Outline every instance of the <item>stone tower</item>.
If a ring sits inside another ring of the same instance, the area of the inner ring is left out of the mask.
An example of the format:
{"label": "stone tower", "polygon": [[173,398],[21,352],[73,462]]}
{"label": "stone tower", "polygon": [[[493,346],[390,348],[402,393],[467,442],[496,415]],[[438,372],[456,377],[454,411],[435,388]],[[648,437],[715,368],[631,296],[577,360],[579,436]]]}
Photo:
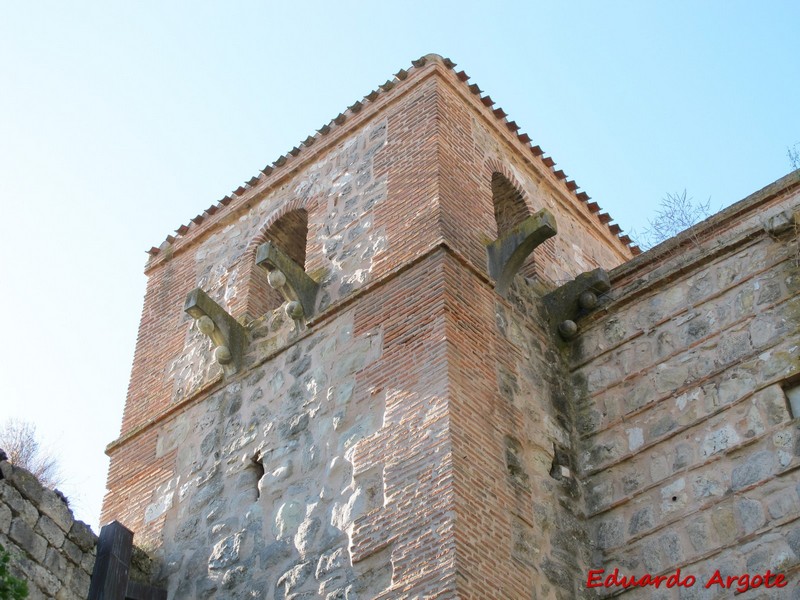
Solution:
{"label": "stone tower", "polygon": [[[629,262],[638,250],[578,187],[449,60],[429,54],[395,76],[150,251],[147,291],[120,437],[108,446],[111,462],[102,520],[118,519],[155,550],[171,598],[588,598],[587,570],[620,564],[640,573],[694,563],[692,530],[706,532],[701,558],[744,543],[769,524],[767,503],[755,520],[731,503],[730,516],[720,516],[709,477],[709,500],[681,473],[726,465],[748,465],[735,490],[786,494],[776,532],[787,552],[800,551],[788,538],[798,499],[794,486],[800,443],[783,391],[793,389],[797,365],[784,339],[797,335],[796,266],[790,267],[795,215],[786,205],[797,202],[797,175],[721,221],[727,235],[766,247],[750,256],[781,266],[768,307],[745,299],[739,319],[756,318],[769,308],[772,327],[743,353],[740,338],[730,337],[729,365],[707,360],[715,375],[697,373],[699,361],[686,365],[728,320],[690,317],[671,285],[693,276],[694,305],[739,282],[735,270],[694,273],[730,259],[725,248],[703,251],[710,230]],[[720,400],[719,374],[758,353],[777,350],[771,375]],[[679,436],[713,419],[719,420],[706,454]],[[651,563],[632,563],[631,548],[655,544]],[[716,538],[716,518],[734,522],[733,541]],[[761,423],[756,435],[738,430],[741,418]],[[693,528],[674,524],[687,514],[707,520]],[[779,460],[771,442],[777,435],[789,452]],[[692,376],[710,388],[697,398]],[[707,324],[685,338],[685,323]]]}

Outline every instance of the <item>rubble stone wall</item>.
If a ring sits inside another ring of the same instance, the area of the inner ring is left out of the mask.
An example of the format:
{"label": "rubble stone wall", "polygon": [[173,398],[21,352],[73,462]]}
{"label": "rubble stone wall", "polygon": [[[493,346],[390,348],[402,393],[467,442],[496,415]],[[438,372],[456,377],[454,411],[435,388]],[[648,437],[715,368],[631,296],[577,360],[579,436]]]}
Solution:
{"label": "rubble stone wall", "polygon": [[[158,555],[163,568],[160,576],[174,598],[286,598],[290,597],[349,598],[395,597],[399,594],[445,594],[448,569],[452,571],[453,557],[440,549],[450,524],[450,455],[446,424],[446,370],[442,362],[444,320],[439,310],[441,290],[436,284],[442,259],[432,255],[368,296],[364,301],[309,330],[289,334],[290,343],[274,351],[271,344],[253,346],[248,374],[226,384],[199,403],[156,427],[158,452],[175,457],[174,469],[154,490],[145,509],[144,525],[160,522],[163,528]],[[437,528],[436,539],[429,539],[422,533]],[[274,318],[285,319],[283,311],[277,310]]]}
{"label": "rubble stone wall", "polygon": [[[800,255],[798,251],[798,175],[781,182],[784,191],[771,195],[768,189],[716,216],[705,234],[702,227],[654,251],[611,273],[612,289],[602,310],[583,324],[571,358],[576,401],[580,475],[585,482],[594,567],[638,575],[669,575],[679,568],[699,581],[686,597],[729,598],[729,589],[703,587],[719,568],[723,577],[781,572],[794,588],[800,578],[800,414],[791,414],[785,393],[800,384]],[[661,597],[651,588],[625,594],[634,597]]]}
{"label": "rubble stone wall", "polygon": [[75,520],[65,501],[56,492],[42,486],[35,477],[22,468],[14,467],[7,462],[0,462],[0,543],[11,554],[10,570],[13,575],[28,582],[29,600],[55,599],[60,600],[85,600],[88,594],[91,574],[95,563],[97,537],[86,523]]}

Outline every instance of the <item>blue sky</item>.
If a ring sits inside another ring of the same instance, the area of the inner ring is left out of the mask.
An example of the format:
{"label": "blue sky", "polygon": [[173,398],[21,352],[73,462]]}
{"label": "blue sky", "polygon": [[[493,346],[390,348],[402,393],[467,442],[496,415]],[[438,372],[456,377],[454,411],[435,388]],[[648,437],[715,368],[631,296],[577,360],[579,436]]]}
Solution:
{"label": "blue sky", "polygon": [[34,421],[44,442],[58,455],[76,515],[96,527],[108,468],[103,448],[118,435],[144,291],[144,251],[233,189],[418,57],[432,51],[450,57],[627,231],[644,229],[664,194],[682,191],[717,208],[735,202],[790,171],[786,148],[800,142],[800,46],[797,42],[800,2],[416,2],[147,2],[7,2],[0,25],[0,206],[3,216],[0,255],[5,341],[0,347],[0,419],[13,416]]}

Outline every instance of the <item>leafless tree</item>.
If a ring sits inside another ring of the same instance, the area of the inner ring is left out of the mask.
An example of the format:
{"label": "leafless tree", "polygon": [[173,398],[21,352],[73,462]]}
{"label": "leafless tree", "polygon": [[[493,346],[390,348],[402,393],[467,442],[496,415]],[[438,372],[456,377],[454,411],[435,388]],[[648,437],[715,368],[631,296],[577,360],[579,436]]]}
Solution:
{"label": "leafless tree", "polygon": [[641,234],[635,235],[637,241],[644,249],[648,249],[682,232],[710,216],[710,199],[704,203],[695,201],[684,189],[683,193],[668,193],[661,201],[654,218],[648,220],[648,226]]}
{"label": "leafless tree", "polygon": [[42,448],[37,438],[35,425],[26,421],[15,419],[7,419],[0,429],[0,448],[7,454],[8,460],[12,465],[21,467],[31,472],[43,485],[52,488],[62,483],[57,459],[49,452]]}
{"label": "leafless tree", "polygon": [[787,154],[791,165],[793,170],[800,169],[800,141],[792,146],[787,148]]}

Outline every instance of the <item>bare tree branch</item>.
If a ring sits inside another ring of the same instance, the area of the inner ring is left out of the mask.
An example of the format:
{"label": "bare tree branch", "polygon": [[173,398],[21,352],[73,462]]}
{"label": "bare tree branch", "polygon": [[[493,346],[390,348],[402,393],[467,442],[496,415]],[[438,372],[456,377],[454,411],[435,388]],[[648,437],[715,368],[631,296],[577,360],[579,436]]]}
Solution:
{"label": "bare tree branch", "polygon": [[7,454],[9,462],[13,465],[21,467],[31,472],[44,486],[52,488],[63,483],[56,458],[50,453],[42,449],[36,437],[36,426],[29,422],[15,419],[7,419],[0,430],[0,448]]}
{"label": "bare tree branch", "polygon": [[800,169],[800,141],[792,146],[787,148],[787,154],[791,165],[793,170]]}
{"label": "bare tree branch", "polygon": [[654,218],[648,220],[648,227],[637,238],[637,243],[645,249],[651,248],[666,240],[671,238],[710,216],[710,199],[704,203],[694,201],[684,189],[683,193],[668,193],[661,201],[658,209]]}

